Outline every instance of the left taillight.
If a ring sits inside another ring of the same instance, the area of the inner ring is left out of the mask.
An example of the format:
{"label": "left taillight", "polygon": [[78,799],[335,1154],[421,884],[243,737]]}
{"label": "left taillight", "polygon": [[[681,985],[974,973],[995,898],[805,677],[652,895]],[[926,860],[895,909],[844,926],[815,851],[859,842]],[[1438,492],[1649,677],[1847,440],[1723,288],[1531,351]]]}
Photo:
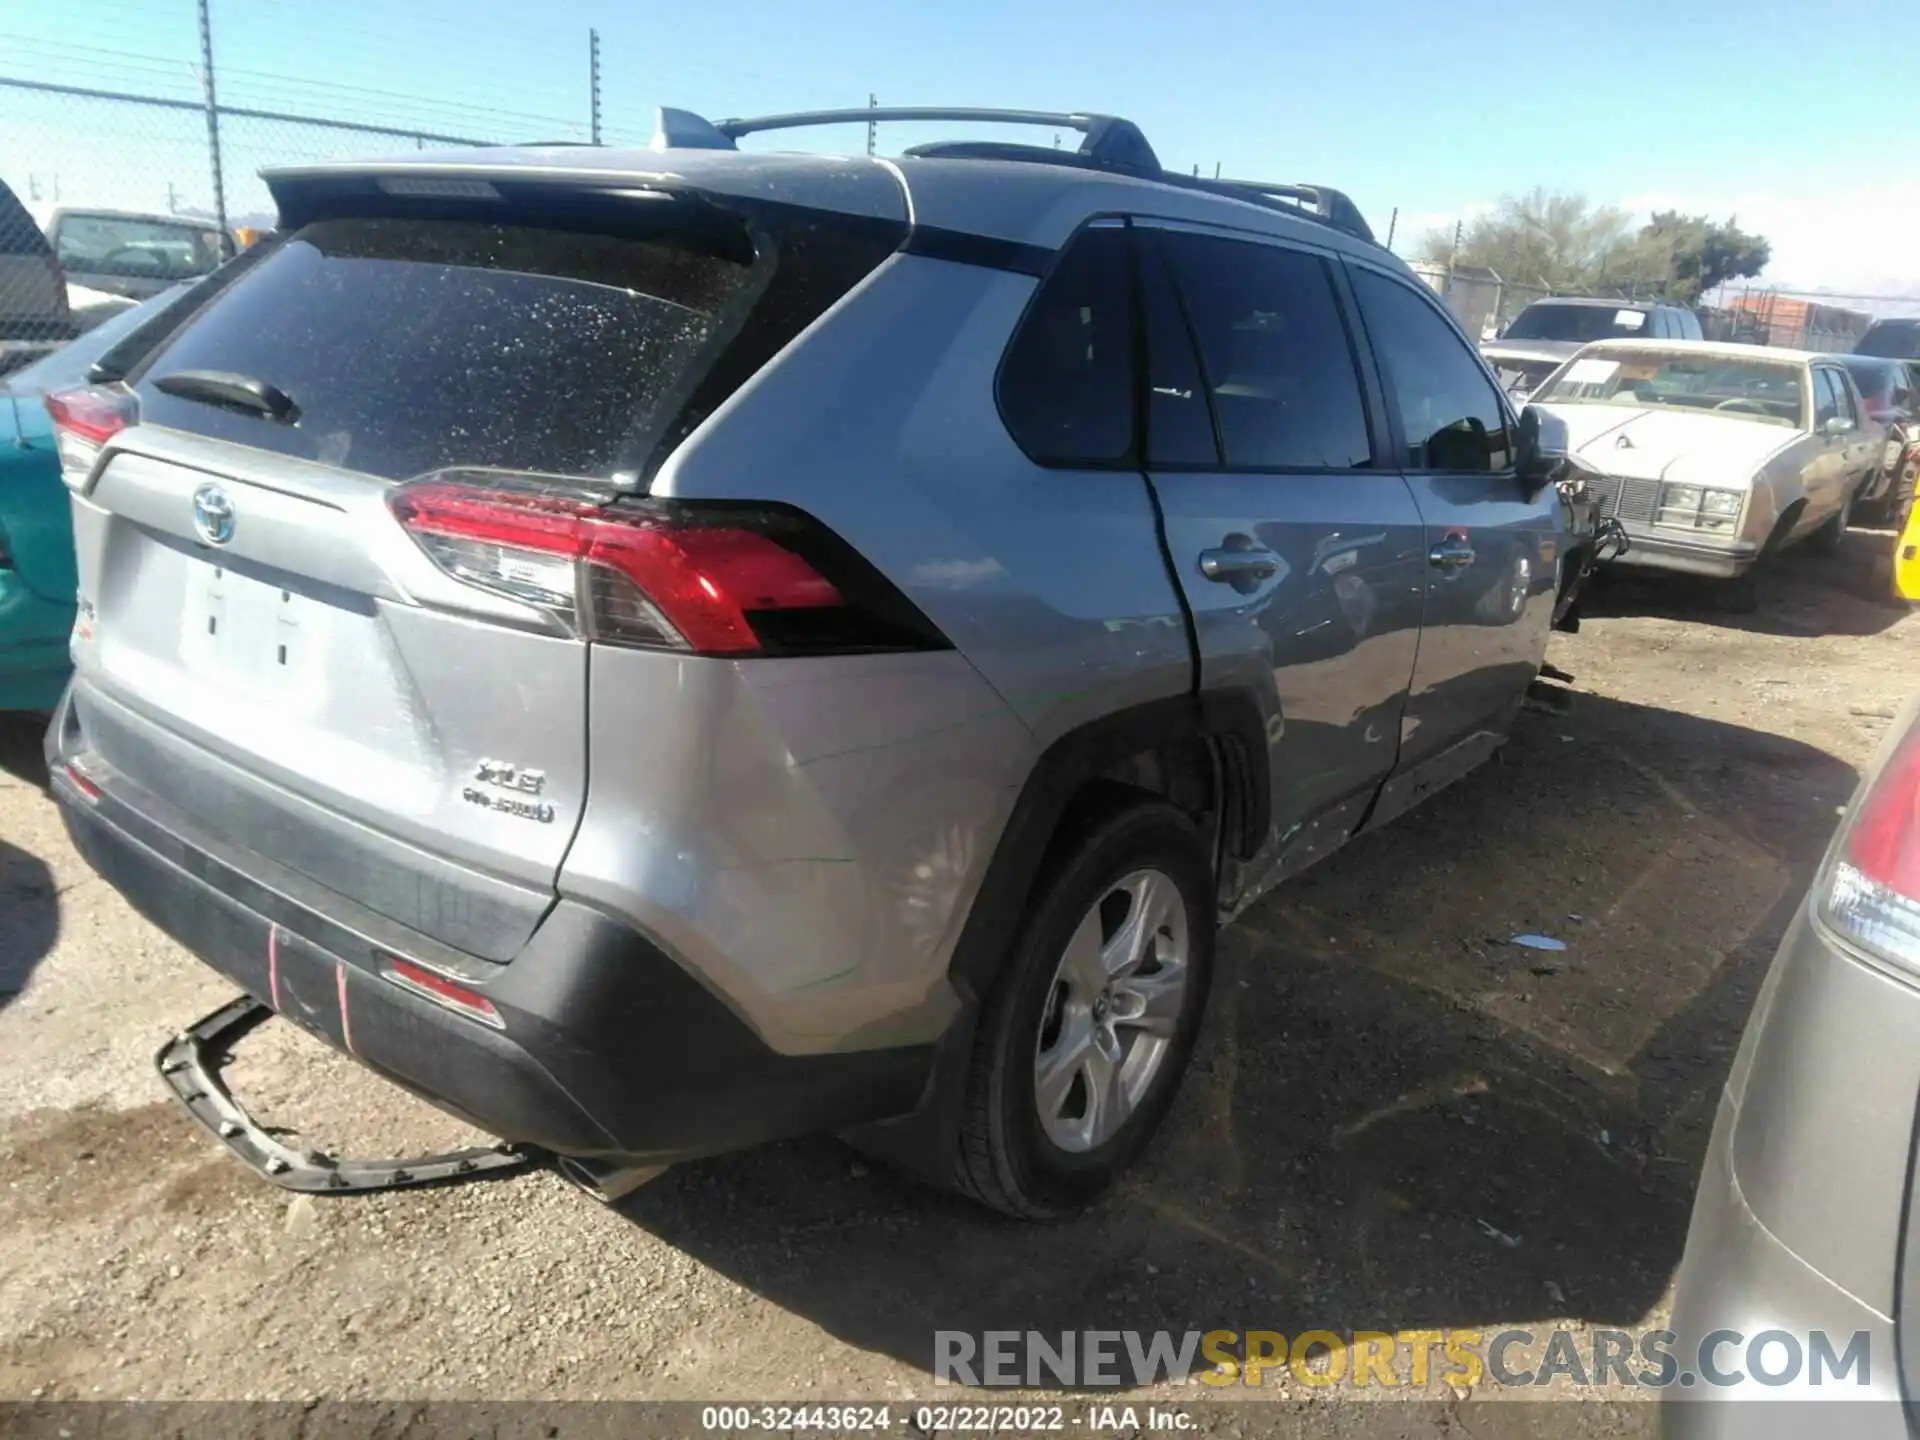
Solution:
{"label": "left taillight", "polygon": [[436,566],[457,581],[534,606],[570,634],[605,643],[706,655],[807,654],[945,648],[946,640],[894,586],[816,521],[786,507],[627,501],[545,485],[431,477],[395,488],[387,500],[393,515]]}
{"label": "left taillight", "polygon": [[1879,957],[1920,973],[1920,713],[1913,713],[1913,721],[1854,808],[1835,853],[1825,884],[1823,916],[1835,930]]}
{"label": "left taillight", "polygon": [[114,435],[139,422],[138,400],[131,391],[120,385],[95,385],[49,393],[43,400],[52,420],[63,481],[75,491],[84,488],[103,445]]}

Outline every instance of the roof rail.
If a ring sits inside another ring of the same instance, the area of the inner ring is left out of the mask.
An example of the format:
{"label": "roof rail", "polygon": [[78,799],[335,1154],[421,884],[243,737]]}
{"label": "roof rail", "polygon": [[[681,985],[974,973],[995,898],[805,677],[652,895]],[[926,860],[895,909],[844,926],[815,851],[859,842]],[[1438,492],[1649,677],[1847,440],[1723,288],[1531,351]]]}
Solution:
{"label": "roof rail", "polygon": [[1129,120],[1104,114],[953,107],[863,107],[711,121],[689,110],[661,107],[651,149],[736,149],[739,136],[766,131],[841,124],[942,121],[1023,125],[1080,131],[1084,138],[1077,151],[1061,153],[1034,147],[981,142],[945,142],[914,147],[909,153],[928,157],[1020,159],[1105,168],[1268,206],[1320,222],[1370,243],[1378,243],[1360,210],[1346,194],[1327,186],[1244,180],[1205,179],[1165,171],[1141,130]]}
{"label": "roof rail", "polygon": [[1341,191],[1323,185],[1245,180],[1168,176],[1171,181],[1235,198],[1276,203],[1274,207],[1315,218],[1343,232],[1376,244],[1373,232],[1355,203]]}
{"label": "roof rail", "polygon": [[709,122],[695,113],[663,106],[651,145],[656,150],[675,148],[733,149],[738,137],[764,131],[859,123],[947,121],[1020,125],[1075,130],[1085,137],[1077,153],[1091,160],[1122,169],[1155,175],[1161,172],[1160,162],[1138,127],[1126,119],[1102,114],[957,107],[868,107],[793,113]]}

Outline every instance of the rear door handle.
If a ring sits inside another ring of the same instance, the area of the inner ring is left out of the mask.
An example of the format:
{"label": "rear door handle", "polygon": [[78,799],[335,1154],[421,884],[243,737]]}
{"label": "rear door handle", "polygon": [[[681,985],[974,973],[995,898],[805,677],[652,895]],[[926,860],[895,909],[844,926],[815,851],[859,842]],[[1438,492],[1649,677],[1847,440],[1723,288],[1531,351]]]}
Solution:
{"label": "rear door handle", "polygon": [[1202,551],[1199,557],[1200,572],[1211,581],[1230,583],[1237,580],[1263,580],[1275,574],[1279,567],[1279,555],[1268,549],[1256,546],[1248,548],[1221,548]]}
{"label": "rear door handle", "polygon": [[1474,563],[1476,556],[1471,544],[1461,537],[1448,537],[1432,547],[1429,553],[1429,563],[1438,568],[1453,570],[1464,568]]}

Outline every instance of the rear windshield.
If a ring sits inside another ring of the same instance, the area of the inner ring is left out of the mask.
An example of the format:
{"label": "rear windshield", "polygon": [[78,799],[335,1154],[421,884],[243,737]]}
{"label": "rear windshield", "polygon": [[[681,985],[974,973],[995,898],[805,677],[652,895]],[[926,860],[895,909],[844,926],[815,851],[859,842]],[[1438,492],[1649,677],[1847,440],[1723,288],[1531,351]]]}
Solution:
{"label": "rear windshield", "polygon": [[1515,320],[1502,338],[1536,340],[1589,342],[1610,338],[1648,338],[1648,312],[1630,307],[1536,303],[1528,306]]}
{"label": "rear windshield", "polygon": [[68,211],[60,216],[53,232],[57,258],[69,273],[123,278],[174,281],[196,278],[212,271],[224,258],[218,230],[155,218]]}
{"label": "rear windshield", "polygon": [[1920,359],[1920,320],[1893,320],[1876,322],[1870,326],[1856,346],[1855,354],[1902,359]]}
{"label": "rear windshield", "polygon": [[[605,477],[622,466],[642,437],[666,423],[731,300],[748,289],[750,265],[654,239],[465,220],[391,218],[327,219],[303,227],[191,321],[137,382],[144,420],[388,478],[406,478],[453,465]],[[232,372],[267,383],[290,396],[300,415],[287,425],[158,391],[153,379],[187,370]]]}

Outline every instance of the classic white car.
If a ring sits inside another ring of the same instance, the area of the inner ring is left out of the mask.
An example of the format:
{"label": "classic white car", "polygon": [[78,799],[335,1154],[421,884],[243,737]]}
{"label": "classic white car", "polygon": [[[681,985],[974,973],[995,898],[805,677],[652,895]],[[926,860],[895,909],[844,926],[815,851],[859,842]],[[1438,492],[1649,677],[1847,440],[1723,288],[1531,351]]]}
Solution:
{"label": "classic white car", "polygon": [[1587,345],[1540,386],[1531,404],[1577,462],[1608,514],[1621,520],[1632,547],[1618,563],[1727,579],[1738,584],[1732,599],[1750,599],[1752,570],[1761,560],[1803,540],[1831,547],[1845,531],[1855,495],[1880,467],[1881,430],[1868,422],[1855,384],[1836,358],[1765,347],[1707,342],[1613,340]]}

